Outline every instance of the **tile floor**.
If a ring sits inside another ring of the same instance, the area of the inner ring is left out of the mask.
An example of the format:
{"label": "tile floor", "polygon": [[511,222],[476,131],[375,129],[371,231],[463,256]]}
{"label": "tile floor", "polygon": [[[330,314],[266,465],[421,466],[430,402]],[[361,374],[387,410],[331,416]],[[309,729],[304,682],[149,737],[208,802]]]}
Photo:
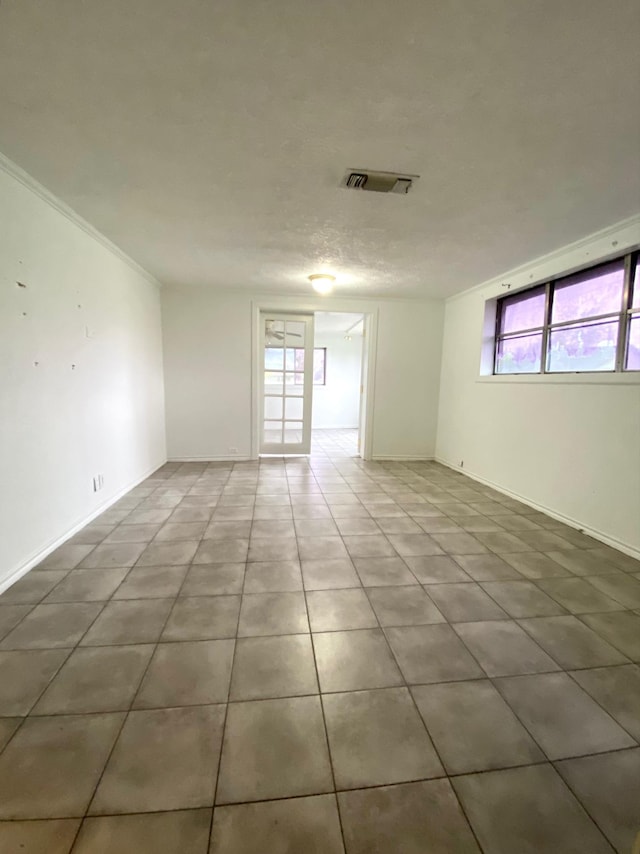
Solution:
{"label": "tile floor", "polygon": [[629,853],[640,826],[640,570],[638,562],[435,463],[364,463],[346,448],[348,437],[323,435],[309,458],[234,464],[168,464],[99,517],[0,597],[0,852],[28,854],[440,854]]}

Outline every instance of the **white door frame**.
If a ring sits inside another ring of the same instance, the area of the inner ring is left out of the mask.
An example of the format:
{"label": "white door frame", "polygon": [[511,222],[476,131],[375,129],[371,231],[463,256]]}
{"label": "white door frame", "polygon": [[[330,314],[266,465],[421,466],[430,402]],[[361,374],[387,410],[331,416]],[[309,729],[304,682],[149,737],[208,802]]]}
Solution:
{"label": "white door frame", "polygon": [[373,453],[375,390],[378,324],[378,308],[367,309],[358,305],[356,301],[338,301],[325,298],[321,301],[300,299],[274,298],[252,302],[251,352],[251,459],[259,460],[260,436],[261,425],[260,421],[261,405],[260,394],[261,384],[260,377],[262,352],[261,351],[261,312],[271,312],[300,314],[330,311],[348,313],[360,313],[364,315],[364,330],[362,376],[364,380],[361,401],[360,424],[360,455],[363,460],[371,461]]}

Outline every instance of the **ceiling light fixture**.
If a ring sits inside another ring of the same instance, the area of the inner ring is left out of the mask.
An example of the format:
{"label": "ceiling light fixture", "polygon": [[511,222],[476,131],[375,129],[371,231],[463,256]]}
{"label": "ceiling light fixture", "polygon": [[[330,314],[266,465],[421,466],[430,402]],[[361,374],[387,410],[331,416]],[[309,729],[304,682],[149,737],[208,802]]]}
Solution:
{"label": "ceiling light fixture", "polygon": [[319,274],[311,274],[308,278],[316,292],[323,295],[329,294],[332,290],[336,279],[335,275],[321,273]]}

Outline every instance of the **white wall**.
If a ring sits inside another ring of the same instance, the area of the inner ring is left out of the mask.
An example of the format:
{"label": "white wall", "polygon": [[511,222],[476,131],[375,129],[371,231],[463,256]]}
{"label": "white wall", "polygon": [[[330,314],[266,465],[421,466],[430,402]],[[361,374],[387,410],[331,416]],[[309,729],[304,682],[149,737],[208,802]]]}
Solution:
{"label": "white wall", "polygon": [[446,306],[437,449],[437,458],[456,467],[464,460],[464,471],[570,521],[631,552],[640,549],[640,375],[577,375],[546,377],[480,377],[479,371],[485,301],[505,293],[500,284],[508,281],[514,289],[604,258],[640,243],[640,226],[634,222],[597,235],[448,301]]}
{"label": "white wall", "polygon": [[257,297],[243,293],[206,291],[198,288],[163,288],[162,297],[168,455],[170,459],[249,458],[251,454],[252,396],[252,301],[272,310],[372,312],[378,317],[373,426],[373,455],[379,457],[432,457],[435,451],[443,308],[440,301],[368,300],[310,297]]}
{"label": "white wall", "polygon": [[[161,334],[159,288],[133,266],[54,206],[45,191],[0,169],[0,556],[0,589],[31,565],[80,524],[165,461]],[[92,477],[100,472],[104,477],[104,490],[93,494]]]}
{"label": "white wall", "polygon": [[313,411],[312,424],[313,428],[327,429],[336,428],[357,428],[359,423],[361,368],[363,341],[362,335],[357,333],[346,341],[344,333],[321,333],[316,330],[314,344],[318,348],[326,348],[326,385],[315,385],[313,389]]}

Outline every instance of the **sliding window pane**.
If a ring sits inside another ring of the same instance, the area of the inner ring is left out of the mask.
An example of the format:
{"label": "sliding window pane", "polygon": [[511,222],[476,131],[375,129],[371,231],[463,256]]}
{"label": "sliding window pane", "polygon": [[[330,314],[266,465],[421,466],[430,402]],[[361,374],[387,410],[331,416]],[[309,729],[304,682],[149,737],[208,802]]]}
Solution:
{"label": "sliding window pane", "polygon": [[540,373],[541,368],[542,333],[533,334],[498,340],[495,373],[502,374]]}
{"label": "sliding window pane", "polygon": [[559,280],[554,286],[551,322],[552,324],[598,316],[621,311],[624,282],[624,258],[612,263]]}
{"label": "sliding window pane", "polygon": [[632,299],[632,308],[636,309],[640,309],[640,257],[637,262],[635,271],[634,280],[633,292]]}
{"label": "sliding window pane", "polygon": [[640,314],[631,318],[630,322],[628,342],[625,366],[625,370],[640,370]]}
{"label": "sliding window pane", "polygon": [[543,286],[510,297],[506,297],[501,300],[501,313],[499,334],[504,334],[542,327],[544,323],[545,293],[545,287]]}
{"label": "sliding window pane", "polygon": [[615,371],[617,341],[619,326],[619,320],[602,322],[557,328],[550,331],[547,364],[547,372],[580,372]]}

